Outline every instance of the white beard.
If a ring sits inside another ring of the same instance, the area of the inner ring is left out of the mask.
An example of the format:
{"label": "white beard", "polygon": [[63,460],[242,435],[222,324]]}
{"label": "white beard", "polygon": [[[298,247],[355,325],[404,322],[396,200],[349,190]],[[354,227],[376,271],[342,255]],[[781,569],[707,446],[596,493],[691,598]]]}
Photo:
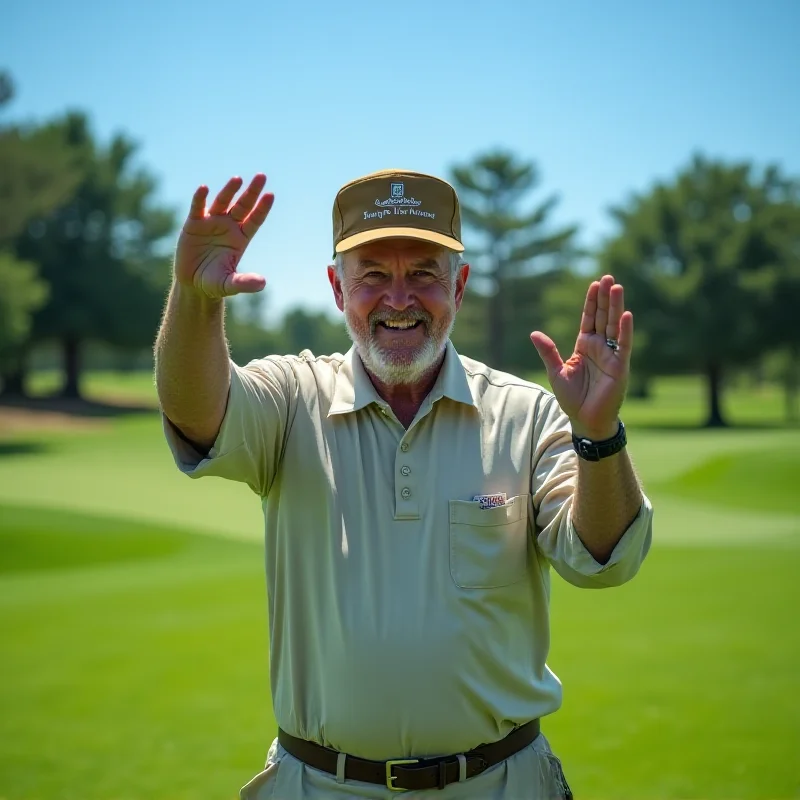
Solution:
{"label": "white beard", "polygon": [[[382,314],[370,315],[368,322],[369,333],[360,323],[352,324],[347,306],[345,306],[344,313],[346,329],[366,369],[380,381],[388,386],[413,384],[421,380],[436,364],[446,349],[446,345],[455,323],[455,308],[448,322],[439,326],[438,330],[430,331],[430,316],[423,323],[429,330],[424,342],[414,351],[402,352],[381,348],[374,333],[375,317],[381,318]],[[401,311],[395,317],[403,316]]]}

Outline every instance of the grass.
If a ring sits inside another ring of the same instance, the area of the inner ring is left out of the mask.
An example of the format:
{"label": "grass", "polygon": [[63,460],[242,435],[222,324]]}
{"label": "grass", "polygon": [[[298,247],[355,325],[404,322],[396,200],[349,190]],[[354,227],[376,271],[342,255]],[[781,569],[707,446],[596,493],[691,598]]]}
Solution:
{"label": "grass", "polygon": [[565,684],[565,704],[545,727],[580,798],[795,798],[800,787],[793,757],[800,734],[800,697],[797,684],[800,664],[795,607],[786,601],[792,596],[800,562],[799,549],[656,547],[636,580],[614,591],[587,594],[559,582],[554,592],[552,667]]}
{"label": "grass", "polygon": [[[156,404],[156,396],[152,373],[137,371],[121,372],[117,371],[94,371],[84,375],[82,389],[88,399],[130,401]],[[55,392],[60,388],[62,377],[58,370],[42,370],[34,373],[30,379],[29,391],[35,395],[45,395]]]}
{"label": "grass", "polygon": [[800,493],[788,484],[787,477],[794,475],[796,482],[800,473],[800,462],[796,453],[792,451],[753,450],[749,452],[734,452],[715,455],[672,479],[659,485],[660,489],[681,497],[696,501],[722,505],[728,508],[755,510],[767,513],[783,513],[800,515]]}
{"label": "grass", "polygon": [[[136,798],[231,798],[263,761],[274,730],[268,693],[265,594],[262,561],[257,546],[195,535],[161,526],[134,525],[119,519],[0,506],[0,548],[28,560],[28,570],[6,575],[0,583],[0,636],[4,642],[0,705],[0,797],[18,799],[132,800]],[[95,542],[82,532],[105,527],[116,537],[144,537],[149,544],[132,553],[118,548],[105,564],[97,563]],[[72,554],[71,563],[54,564],[48,545],[59,535]],[[18,552],[20,529],[50,531]],[[163,540],[181,545],[169,552],[159,543]]]}
{"label": "grass", "polygon": [[[192,482],[176,473],[154,415],[118,419],[103,429],[59,433],[30,431],[0,445],[0,759],[0,800],[229,799],[259,769],[276,727],[269,702],[266,610],[259,503],[245,487],[214,479]],[[794,751],[800,738],[800,645],[795,618],[800,547],[800,430],[759,428],[712,431],[667,428],[699,412],[697,386],[670,381],[651,406],[626,406],[632,454],[656,508],[656,543],[639,577],[625,587],[605,592],[580,591],[554,578],[552,667],[565,684],[565,706],[544,724],[578,798],[787,798],[800,796]],[[745,420],[766,400],[741,394],[736,405]],[[778,421],[778,394],[772,411],[764,419]],[[97,379],[98,398],[108,397]]]}

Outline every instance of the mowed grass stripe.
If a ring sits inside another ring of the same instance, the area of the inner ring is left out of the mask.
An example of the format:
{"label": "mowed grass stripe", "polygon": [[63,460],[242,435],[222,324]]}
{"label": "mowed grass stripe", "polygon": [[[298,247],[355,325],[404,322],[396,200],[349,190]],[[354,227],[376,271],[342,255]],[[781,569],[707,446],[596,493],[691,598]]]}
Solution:
{"label": "mowed grass stripe", "polygon": [[793,449],[779,450],[756,450],[717,454],[670,480],[657,485],[661,490],[702,503],[764,512],[800,515],[800,453]]}

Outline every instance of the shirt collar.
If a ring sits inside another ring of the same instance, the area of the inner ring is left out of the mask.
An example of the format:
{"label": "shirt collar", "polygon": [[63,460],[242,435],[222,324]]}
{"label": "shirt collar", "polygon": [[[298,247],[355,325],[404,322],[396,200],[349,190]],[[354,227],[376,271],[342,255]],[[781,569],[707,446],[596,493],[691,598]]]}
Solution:
{"label": "shirt collar", "polygon": [[[336,376],[333,396],[328,416],[357,411],[372,403],[385,404],[376,391],[360,359],[354,345],[345,355]],[[443,365],[428,398],[431,403],[445,397],[477,408],[477,404],[471,391],[464,368],[452,342],[448,339]]]}

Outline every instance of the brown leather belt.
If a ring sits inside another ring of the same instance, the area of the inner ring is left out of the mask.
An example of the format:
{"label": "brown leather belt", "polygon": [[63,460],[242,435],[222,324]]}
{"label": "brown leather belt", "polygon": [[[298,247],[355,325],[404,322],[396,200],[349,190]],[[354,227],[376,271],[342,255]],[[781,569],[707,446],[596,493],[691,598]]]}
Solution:
{"label": "brown leather belt", "polygon": [[[387,761],[375,761],[362,759],[347,755],[344,764],[344,778],[381,785],[395,791],[441,789],[460,780],[462,762],[465,767],[465,778],[471,778],[508,758],[534,741],[540,733],[540,721],[536,719],[517,728],[500,741],[481,745],[463,754],[463,761],[456,755],[427,759],[399,759]],[[279,728],[278,741],[288,753],[311,767],[336,776],[339,753],[313,742],[297,738]]]}

